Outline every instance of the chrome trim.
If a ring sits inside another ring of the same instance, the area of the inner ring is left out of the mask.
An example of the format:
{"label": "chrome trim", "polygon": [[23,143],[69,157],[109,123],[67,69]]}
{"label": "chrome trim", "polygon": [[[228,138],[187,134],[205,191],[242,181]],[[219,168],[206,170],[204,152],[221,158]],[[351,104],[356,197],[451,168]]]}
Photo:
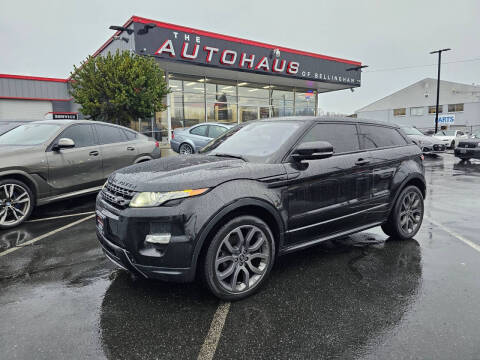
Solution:
{"label": "chrome trim", "polygon": [[297,228],[286,231],[286,233],[290,233],[306,229],[313,227],[318,226],[329,223],[335,221],[343,219],[360,214],[366,212],[374,210],[379,208],[386,207],[390,204],[385,203],[380,205],[379,205],[350,214],[339,217],[332,219],[327,220],[313,224],[312,224]]}

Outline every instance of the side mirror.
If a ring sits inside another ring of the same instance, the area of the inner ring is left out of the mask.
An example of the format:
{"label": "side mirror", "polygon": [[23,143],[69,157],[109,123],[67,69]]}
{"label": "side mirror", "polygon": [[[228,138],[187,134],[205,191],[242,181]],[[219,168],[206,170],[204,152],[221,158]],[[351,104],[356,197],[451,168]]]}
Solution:
{"label": "side mirror", "polygon": [[60,138],[56,144],[52,147],[52,150],[57,151],[61,150],[62,149],[72,148],[75,147],[75,144],[73,140],[69,138]]}
{"label": "side mirror", "polygon": [[299,145],[293,152],[292,157],[295,161],[299,162],[303,160],[311,160],[327,158],[333,156],[333,146],[329,142],[321,141],[316,141],[312,142],[306,142]]}

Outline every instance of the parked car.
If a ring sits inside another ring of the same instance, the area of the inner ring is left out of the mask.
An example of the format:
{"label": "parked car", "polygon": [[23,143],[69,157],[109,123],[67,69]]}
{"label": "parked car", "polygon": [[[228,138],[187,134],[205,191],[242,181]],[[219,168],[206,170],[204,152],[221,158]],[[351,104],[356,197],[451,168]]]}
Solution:
{"label": "parked car", "polygon": [[236,124],[218,123],[203,123],[187,128],[176,128],[174,130],[170,144],[173,151],[182,154],[192,154],[197,152],[213,139],[218,137]]}
{"label": "parked car", "polygon": [[480,138],[471,138],[473,139],[461,140],[458,145],[454,152],[455,156],[463,160],[467,161],[472,158],[476,159],[480,159]]}
{"label": "parked car", "polygon": [[193,280],[197,272],[201,274],[209,288],[217,297],[228,300],[237,300],[253,294],[264,283],[277,256],[309,247],[318,243],[381,225],[385,233],[397,239],[408,239],[414,237],[421,225],[424,211],[425,183],[422,151],[397,126],[348,118],[295,117],[282,119],[266,119],[243,123],[231,129],[204,147],[199,154],[166,158],[124,168],[111,175],[96,201],[97,236],[106,255],[115,264],[142,277],[184,282]]}
{"label": "parked car", "polygon": [[459,141],[468,138],[468,135],[463,132],[464,131],[458,130],[441,130],[434,134],[434,137],[442,141],[446,146],[451,148],[454,149],[456,145],[458,145]]}
{"label": "parked car", "polygon": [[2,135],[7,132],[25,123],[27,123],[32,121],[34,120],[1,120],[0,123],[0,135]]}
{"label": "parked car", "polygon": [[480,139],[480,130],[475,130],[477,131],[472,132],[471,137],[472,138],[476,139]]}
{"label": "parked car", "polygon": [[131,164],[159,158],[160,152],[157,142],[129,129],[119,126],[83,120],[43,120],[21,125],[0,136],[0,229],[10,228],[19,225],[29,217],[34,207],[55,201],[99,191],[107,178],[113,171]]}
{"label": "parked car", "polygon": [[404,133],[416,144],[420,147],[425,155],[444,153],[446,149],[446,145],[440,140],[434,137],[427,136],[422,133],[416,128],[407,126],[400,127]]}

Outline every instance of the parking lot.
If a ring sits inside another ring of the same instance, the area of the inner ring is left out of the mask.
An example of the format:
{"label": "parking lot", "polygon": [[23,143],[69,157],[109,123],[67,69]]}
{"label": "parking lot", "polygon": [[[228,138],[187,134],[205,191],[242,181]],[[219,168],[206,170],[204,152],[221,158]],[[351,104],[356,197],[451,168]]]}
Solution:
{"label": "parking lot", "polygon": [[0,232],[0,344],[1,359],[104,359],[220,359],[224,358],[283,359],[353,358],[398,359],[422,358],[437,359],[478,359],[480,348],[478,330],[480,326],[480,240],[478,236],[480,207],[478,197],[480,182],[480,160],[462,164],[451,153],[425,160],[427,184],[426,213],[422,228],[414,240],[402,242],[390,240],[377,228],[280,258],[276,264],[266,287],[258,294],[240,302],[221,303],[199,284],[174,284],[138,279],[114,267],[103,255],[95,235],[94,195],[37,208],[31,219],[16,229]]}

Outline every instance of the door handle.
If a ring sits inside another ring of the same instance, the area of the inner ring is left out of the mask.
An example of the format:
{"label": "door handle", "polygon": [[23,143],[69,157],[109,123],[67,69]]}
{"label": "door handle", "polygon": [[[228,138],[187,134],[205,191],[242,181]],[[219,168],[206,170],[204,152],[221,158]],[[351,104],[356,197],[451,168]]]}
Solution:
{"label": "door handle", "polygon": [[364,165],[366,165],[370,163],[370,161],[368,159],[360,158],[355,162],[355,165],[359,166]]}
{"label": "door handle", "polygon": [[97,151],[92,151],[88,154],[91,156],[98,156],[99,154],[99,152]]}
{"label": "door handle", "polygon": [[129,147],[128,145],[127,150],[132,151],[136,150],[135,149],[134,147],[130,146]]}

